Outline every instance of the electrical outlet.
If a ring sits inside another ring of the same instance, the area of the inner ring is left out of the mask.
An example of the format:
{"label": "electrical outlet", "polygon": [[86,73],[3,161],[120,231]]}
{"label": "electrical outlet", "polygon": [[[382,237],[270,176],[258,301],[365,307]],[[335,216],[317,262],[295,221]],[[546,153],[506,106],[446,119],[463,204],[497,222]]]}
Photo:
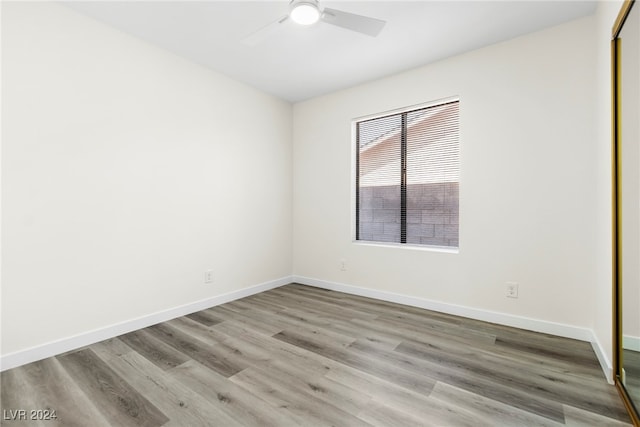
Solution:
{"label": "electrical outlet", "polygon": [[517,282],[507,282],[506,285],[506,297],[515,299],[518,298],[518,286],[519,286]]}
{"label": "electrical outlet", "polygon": [[211,270],[207,270],[204,274],[204,283],[212,283],[213,281],[213,271]]}
{"label": "electrical outlet", "polygon": [[343,259],[342,259],[339,264],[339,267],[341,271],[346,271],[347,269],[346,261]]}

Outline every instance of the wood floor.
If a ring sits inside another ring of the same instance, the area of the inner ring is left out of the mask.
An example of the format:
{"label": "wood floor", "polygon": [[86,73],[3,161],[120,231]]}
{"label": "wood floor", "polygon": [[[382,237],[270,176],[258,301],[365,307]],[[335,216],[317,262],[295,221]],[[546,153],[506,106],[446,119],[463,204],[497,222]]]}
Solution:
{"label": "wood floor", "polygon": [[[361,297],[298,285],[289,285],[4,372],[1,376],[2,426],[22,426],[248,426],[621,426],[631,423],[614,388],[607,384],[589,343],[539,334]],[[29,420],[50,414],[55,411],[56,420]]]}
{"label": "wood floor", "polygon": [[623,352],[623,365],[626,372],[626,379],[625,385],[629,395],[636,405],[636,407],[640,407],[640,352],[624,349]]}

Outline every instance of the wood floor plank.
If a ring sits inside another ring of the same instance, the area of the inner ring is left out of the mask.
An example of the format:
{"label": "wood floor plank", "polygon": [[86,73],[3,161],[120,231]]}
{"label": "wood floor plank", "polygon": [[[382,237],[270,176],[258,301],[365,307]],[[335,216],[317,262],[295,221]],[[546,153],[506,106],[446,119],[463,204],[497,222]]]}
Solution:
{"label": "wood floor plank", "polygon": [[183,363],[191,359],[183,353],[177,350],[150,334],[144,330],[140,330],[117,337],[127,345],[145,357],[157,366],[165,370],[170,369]]}
{"label": "wood floor plank", "polygon": [[375,336],[386,337],[386,341],[397,341],[399,346],[402,342],[409,341],[414,341],[428,344],[428,345],[454,352],[460,349],[477,348],[484,348],[488,345],[493,348],[493,344],[489,345],[487,340],[474,340],[473,345],[467,339],[454,335],[446,333],[436,329],[423,328],[419,328],[415,326],[405,325],[394,320],[384,320],[378,319],[364,323],[359,319],[354,319],[351,323],[356,328],[360,328],[368,331]]}
{"label": "wood floor plank", "polygon": [[99,356],[105,355],[108,358],[114,355],[123,355],[134,351],[133,349],[117,337],[102,341],[86,348],[91,350]]}
{"label": "wood floor plank", "polygon": [[185,316],[171,320],[165,323],[172,327],[194,336],[204,342],[217,345],[222,343],[230,337],[220,332],[212,326],[207,326],[199,322],[193,320],[189,317]]}
{"label": "wood floor plank", "polygon": [[236,364],[247,367],[265,360],[269,359],[270,355],[268,351],[256,345],[252,345],[249,341],[244,339],[226,335],[218,330],[205,326],[185,318],[177,319],[167,323],[176,328],[191,335],[204,342],[209,342],[214,344],[218,353],[226,357],[233,358]]}
{"label": "wood floor plank", "polygon": [[409,413],[396,410],[378,401],[374,400],[369,402],[365,408],[358,414],[358,418],[376,427],[402,426],[405,427],[434,427],[438,425],[425,419],[421,419]]}
{"label": "wood floor plank", "polygon": [[[619,408],[612,409],[611,405],[612,389],[604,383],[599,387],[595,384],[582,382],[580,377],[559,375],[555,373],[539,373],[534,366],[529,366],[525,363],[506,359],[491,354],[479,352],[472,348],[466,350],[461,349],[454,353],[409,341],[405,341],[397,347],[396,351],[434,362],[439,366],[451,367],[510,387],[525,391],[533,403],[538,395],[542,399],[553,401],[559,396],[568,404],[586,409],[594,410],[614,418],[624,417],[625,413]],[[499,390],[503,387],[493,387],[484,391],[485,395],[495,390],[497,394],[490,394],[496,399],[513,405],[512,396],[501,397]],[[601,388],[601,392],[596,398],[593,392],[596,388]]]}
{"label": "wood floor plank", "polygon": [[[354,318],[353,322],[359,326],[374,330],[381,334],[397,337],[407,342],[421,343],[430,348],[439,349],[456,354],[460,352],[464,352],[468,349],[478,352],[498,355],[516,360],[520,360],[524,363],[536,366],[544,372],[550,370],[564,374],[574,373],[584,378],[594,378],[596,383],[602,384],[604,378],[600,369],[596,370],[573,364],[565,360],[560,361],[533,353],[527,353],[507,346],[497,346],[493,343],[482,340],[474,340],[473,346],[465,339],[455,335],[451,335],[435,329],[420,328],[410,325],[404,325],[394,320],[376,320],[362,324],[360,320]],[[531,339],[531,334],[526,334],[522,339]]]}
{"label": "wood floor plank", "polygon": [[[272,295],[282,298],[285,297],[294,302],[296,306],[300,307],[320,310],[330,316],[339,318],[344,317],[346,311],[349,318],[353,318],[372,319],[378,316],[378,314],[368,310],[352,306],[351,307],[341,304],[337,304],[334,302],[326,301],[321,298],[310,297],[292,292],[287,292],[286,290],[274,289]],[[270,295],[263,295],[263,298],[274,298]]]}
{"label": "wood floor plank", "polygon": [[564,406],[565,416],[565,425],[571,427],[631,427],[631,424],[612,419],[593,412],[575,408],[566,405]]}
{"label": "wood floor plank", "polygon": [[531,339],[525,340],[521,337],[516,336],[510,337],[506,337],[502,334],[496,338],[496,346],[505,346],[510,348],[519,349],[531,354],[536,354],[541,357],[549,358],[556,360],[567,361],[580,366],[587,366],[595,369],[599,368],[597,362],[592,359],[592,349],[583,343],[576,340],[573,349],[566,347],[564,343],[560,346],[551,341],[540,343]]}
{"label": "wood floor plank", "polygon": [[435,355],[430,351],[407,351],[403,344],[396,349],[401,351],[392,352],[381,355],[389,362],[397,360],[401,363],[405,363],[404,359],[397,355],[401,353],[413,359],[413,363],[423,368],[433,380],[444,382],[474,393],[482,395],[557,421],[562,422],[564,416],[559,402],[540,394],[533,383],[515,381],[498,368],[494,370],[485,370],[473,364],[471,360],[458,358],[452,354],[442,357]]}
{"label": "wood floor plank", "polygon": [[143,394],[170,419],[179,419],[186,426],[192,427],[223,426],[243,426],[240,421],[230,416],[210,401],[173,378],[166,371],[162,370],[138,353],[134,352],[111,359],[110,364],[116,372],[136,384],[136,389]]}
{"label": "wood floor plank", "polygon": [[129,426],[160,426],[169,420],[162,412],[141,395],[91,350],[87,349],[57,357],[61,364],[108,421],[121,427]]}
{"label": "wood floor plank", "polygon": [[321,313],[304,309],[287,308],[287,309],[273,315],[285,322],[287,327],[290,327],[295,324],[300,325],[304,325],[310,328],[317,327],[324,328],[328,330],[333,330],[334,319],[329,319]]}
{"label": "wood floor plank", "polygon": [[184,317],[186,317],[200,323],[206,326],[212,326],[223,321],[220,317],[214,315],[210,312],[206,311],[201,311],[192,313]]}
{"label": "wood floor plank", "polygon": [[285,409],[273,406],[258,396],[252,391],[248,392],[233,381],[221,376],[215,372],[194,361],[190,361],[170,371],[169,375],[199,394],[242,425],[247,426],[292,426],[301,425],[305,422]]}
{"label": "wood floor plank", "polygon": [[478,424],[491,425],[508,425],[534,427],[557,427],[564,424],[547,418],[519,409],[507,404],[487,398],[483,396],[440,382],[438,382],[429,398],[448,403],[451,406],[471,411],[478,417]]}
{"label": "wood floor plank", "polygon": [[226,305],[214,307],[205,311],[209,311],[225,320],[232,320],[245,325],[253,330],[264,334],[270,336],[283,330],[285,326],[278,324],[274,324],[270,322],[265,322],[260,319],[255,319],[244,314],[227,309]]}
{"label": "wood floor plank", "polygon": [[278,369],[283,369],[293,373],[303,371],[308,375],[313,375],[317,374],[322,375],[336,365],[334,361],[299,347],[245,328],[244,326],[233,321],[227,321],[213,327],[232,337],[241,337],[248,344],[267,350],[270,356],[268,360],[262,360],[258,366],[267,367],[274,366]]}
{"label": "wood floor plank", "polygon": [[276,361],[273,363],[255,367],[267,377],[275,381],[283,382],[305,394],[311,398],[326,402],[330,408],[336,408],[353,415],[359,413],[362,409],[371,399],[369,395],[361,390],[353,388],[327,378],[323,373],[318,373],[314,374],[301,369],[291,370],[287,364]]}
{"label": "wood floor plank", "polygon": [[238,308],[243,311],[252,311],[258,309],[264,312],[269,313],[277,313],[285,309],[285,306],[279,304],[277,299],[263,298],[260,294],[256,294],[244,299],[234,301],[228,304],[232,307]]}
{"label": "wood floor plank", "polygon": [[339,347],[346,348],[356,341],[355,338],[342,334],[326,327],[311,325],[305,322],[296,324],[291,324],[290,327],[284,332],[290,332],[294,329],[296,334],[299,334],[311,339],[315,342],[325,345],[337,346]]}
{"label": "wood floor plank", "polygon": [[[251,310],[247,310],[243,313],[244,318],[249,318],[264,325],[271,325],[279,332],[285,329],[306,327],[311,328],[322,328],[330,325],[330,322],[323,320],[318,321],[316,317],[305,314],[298,316],[288,314],[286,310],[274,312],[265,311],[259,308]],[[348,338],[335,333],[335,338],[343,341]],[[331,329],[325,328],[324,331],[331,334]]]}
{"label": "wood floor plank", "polygon": [[24,366],[25,380],[30,386],[30,394],[34,397],[35,408],[55,410],[56,416],[55,420],[47,422],[48,425],[59,425],[83,427],[89,425],[97,427],[110,425],[87,396],[78,386],[55,358],[49,358]]}
{"label": "wood floor plank", "polygon": [[396,365],[388,364],[364,354],[355,353],[340,346],[326,341],[318,341],[308,334],[297,331],[284,331],[273,336],[275,338],[310,351],[335,361],[364,371],[381,377],[399,385],[414,389],[426,394],[430,393],[436,382],[432,379],[427,377],[416,375]]}
{"label": "wood floor plank", "polygon": [[631,399],[635,402],[637,407],[640,407],[640,352],[627,349],[623,349],[623,365],[625,372],[625,387]]}
{"label": "wood floor plank", "polygon": [[195,360],[226,377],[231,376],[245,368],[247,365],[240,364],[232,355],[220,350],[218,346],[201,341],[193,336],[175,328],[167,323],[164,323],[144,329],[162,341]]}
{"label": "wood floor plank", "polygon": [[[29,382],[24,372],[25,366],[16,368],[2,372],[0,379],[1,392],[0,397],[0,409],[2,409],[2,425],[11,426],[24,426],[30,411],[34,409],[47,409],[38,406],[39,404],[33,391],[32,386]],[[46,426],[45,422],[40,420],[33,420],[31,425],[35,427]]]}
{"label": "wood floor plank", "polygon": [[370,413],[377,414],[384,414],[385,418],[401,420],[407,415],[409,419],[418,419],[423,421],[423,425],[456,426],[477,426],[478,418],[467,411],[453,410],[451,406],[434,400],[425,394],[419,393],[359,370],[345,366],[340,366],[331,369],[326,375],[326,377],[356,389],[361,390],[373,398],[358,416],[366,421],[372,422]]}
{"label": "wood floor plank", "polygon": [[391,350],[398,346],[403,340],[401,337],[395,334],[388,334],[377,330],[367,325],[358,324],[353,321],[334,320],[331,324],[331,328],[343,335],[351,337],[354,341],[359,339],[363,339],[374,345]]}
{"label": "wood floor plank", "polygon": [[461,328],[457,325],[446,322],[442,322],[438,320],[426,319],[422,316],[410,313],[396,314],[392,316],[382,315],[378,317],[378,321],[382,322],[386,321],[391,324],[400,325],[402,328],[413,329],[420,331],[427,331],[436,334],[444,335],[450,338],[456,338],[469,344],[478,344],[493,345],[496,340],[496,335],[485,331],[479,331],[468,328]]}
{"label": "wood floor plank", "polygon": [[421,308],[404,305],[396,303],[328,290],[301,285],[290,285],[279,288],[279,289],[294,293],[302,293],[314,299],[320,299],[340,307],[352,307],[368,313],[379,315],[389,314],[388,315],[413,313],[436,321],[459,325],[464,321],[464,318],[443,313],[425,310]]}
{"label": "wood floor plank", "polygon": [[329,425],[337,426],[341,425],[366,427],[371,425],[356,417],[310,394],[308,387],[301,387],[297,384],[285,380],[258,368],[251,367],[231,377],[231,381],[251,391],[271,404],[281,408],[285,408],[304,420],[306,425],[330,426]]}
{"label": "wood floor plank", "polygon": [[[415,340],[420,341],[421,337],[432,339],[435,338],[443,338],[443,343],[458,343],[467,346],[493,346],[495,342],[496,337],[485,333],[477,334],[469,331],[453,333],[450,329],[451,325],[440,326],[436,327],[433,323],[431,327],[415,322],[408,321],[401,319],[399,316],[387,317],[382,316],[377,319],[366,322],[366,326],[379,330],[380,332],[395,335],[403,339]],[[356,318],[353,322],[361,326],[365,323]]]}

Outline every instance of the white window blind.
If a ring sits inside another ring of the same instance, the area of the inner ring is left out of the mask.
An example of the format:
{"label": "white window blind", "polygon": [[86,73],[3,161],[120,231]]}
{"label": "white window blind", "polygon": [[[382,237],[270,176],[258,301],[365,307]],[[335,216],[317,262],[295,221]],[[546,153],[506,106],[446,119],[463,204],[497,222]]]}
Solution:
{"label": "white window blind", "polygon": [[449,247],[458,247],[459,223],[459,101],[451,101],[446,103],[356,122],[356,240],[364,241],[401,243]]}

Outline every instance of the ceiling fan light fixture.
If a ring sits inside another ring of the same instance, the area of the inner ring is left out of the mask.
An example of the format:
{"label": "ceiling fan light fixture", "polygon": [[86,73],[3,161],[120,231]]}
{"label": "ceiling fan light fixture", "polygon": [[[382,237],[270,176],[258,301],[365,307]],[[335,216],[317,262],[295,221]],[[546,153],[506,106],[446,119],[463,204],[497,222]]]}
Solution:
{"label": "ceiling fan light fixture", "polygon": [[306,1],[300,1],[292,4],[290,15],[291,19],[295,22],[301,25],[311,25],[319,21],[321,14],[316,2]]}

